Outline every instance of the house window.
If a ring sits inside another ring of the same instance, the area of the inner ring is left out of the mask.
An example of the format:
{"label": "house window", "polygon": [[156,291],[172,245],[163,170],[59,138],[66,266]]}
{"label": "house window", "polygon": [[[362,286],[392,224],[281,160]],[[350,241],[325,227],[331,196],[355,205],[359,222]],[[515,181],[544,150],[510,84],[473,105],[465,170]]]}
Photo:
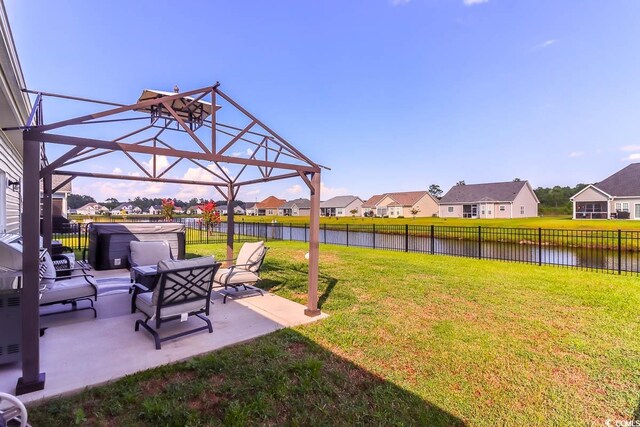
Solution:
{"label": "house window", "polygon": [[629,212],[629,204],[628,202],[624,202],[623,204],[622,202],[622,211],[625,212]]}
{"label": "house window", "polygon": [[525,214],[525,206],[521,206],[520,209],[520,214],[523,215]]}
{"label": "house window", "polygon": [[454,208],[451,206],[450,205],[447,209],[448,213],[452,213],[454,212]]}
{"label": "house window", "polygon": [[499,209],[502,213],[503,212],[506,210],[506,207],[503,205],[500,205]]}
{"label": "house window", "polygon": [[620,211],[621,209],[621,202],[617,202],[616,201],[615,206],[616,211]]}
{"label": "house window", "polygon": [[342,215],[343,213],[343,209],[337,209],[336,214],[337,215]]}

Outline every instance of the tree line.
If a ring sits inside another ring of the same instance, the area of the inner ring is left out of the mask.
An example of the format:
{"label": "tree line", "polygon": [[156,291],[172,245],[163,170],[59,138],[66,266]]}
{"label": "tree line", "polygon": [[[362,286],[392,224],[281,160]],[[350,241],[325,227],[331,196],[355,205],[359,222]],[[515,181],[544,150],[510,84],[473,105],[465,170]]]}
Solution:
{"label": "tree line", "polygon": [[[120,201],[115,198],[110,198],[98,203],[109,209],[113,209],[122,203],[127,203],[146,211],[152,206],[161,206],[163,199],[161,198],[149,198],[136,196],[134,199],[130,199],[126,201]],[[71,194],[67,198],[68,208],[71,209],[76,209],[80,208],[88,203],[96,203],[96,200],[92,197],[87,195]],[[185,208],[206,203],[210,201],[202,198],[193,198],[187,201],[171,198],[174,202],[175,206]],[[215,201],[216,206],[226,205],[228,203],[224,200]],[[234,206],[243,206],[244,202],[238,200],[234,202]]]}

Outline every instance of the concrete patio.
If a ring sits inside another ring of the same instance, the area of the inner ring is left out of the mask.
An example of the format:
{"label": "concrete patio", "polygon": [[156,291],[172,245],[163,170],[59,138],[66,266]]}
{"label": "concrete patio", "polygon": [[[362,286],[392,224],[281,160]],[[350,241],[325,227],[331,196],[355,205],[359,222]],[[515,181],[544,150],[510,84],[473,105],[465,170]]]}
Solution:
{"label": "concrete patio", "polygon": [[[41,371],[46,373],[46,389],[19,396],[23,402],[30,403],[60,395],[75,393],[89,387],[105,383],[136,372],[179,361],[268,334],[279,329],[310,323],[325,318],[325,314],[311,318],[304,314],[305,306],[272,294],[232,300],[222,303],[222,297],[215,292],[210,317],[215,331],[210,335],[206,331],[163,343],[161,350],[155,350],[152,337],[144,330],[134,331],[135,320],[143,317],[140,313],[130,314],[130,296],[127,291],[129,276],[128,270],[113,270],[104,272],[95,272],[100,284],[97,304],[98,318],[94,319],[91,310],[41,317],[41,327],[47,327],[45,335],[40,339]],[[14,393],[17,379],[22,375],[20,361],[12,364],[0,365],[0,392]],[[203,322],[196,318],[190,318],[186,323],[174,322],[163,325],[159,333],[170,334]],[[58,311],[62,306],[50,307]]]}

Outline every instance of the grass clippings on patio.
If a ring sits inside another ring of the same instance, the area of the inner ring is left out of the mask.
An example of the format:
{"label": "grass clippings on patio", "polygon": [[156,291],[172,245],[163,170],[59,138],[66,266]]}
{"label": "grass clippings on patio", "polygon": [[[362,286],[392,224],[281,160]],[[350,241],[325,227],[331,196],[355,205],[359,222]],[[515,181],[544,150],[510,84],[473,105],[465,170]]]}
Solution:
{"label": "grass clippings on patio", "polygon": [[[107,386],[31,409],[33,425],[65,425],[86,419],[88,425],[277,425],[286,424],[355,425],[449,425],[459,423],[474,425],[602,425],[606,419],[630,420],[638,411],[640,395],[640,285],[638,278],[491,261],[325,246],[321,248],[320,304],[330,317],[314,324],[273,334],[248,344],[226,349],[192,361],[138,374]],[[305,303],[306,294],[305,244],[269,241],[271,248],[265,264],[263,286],[278,294]],[[223,246],[189,246],[189,253],[223,255]]]}

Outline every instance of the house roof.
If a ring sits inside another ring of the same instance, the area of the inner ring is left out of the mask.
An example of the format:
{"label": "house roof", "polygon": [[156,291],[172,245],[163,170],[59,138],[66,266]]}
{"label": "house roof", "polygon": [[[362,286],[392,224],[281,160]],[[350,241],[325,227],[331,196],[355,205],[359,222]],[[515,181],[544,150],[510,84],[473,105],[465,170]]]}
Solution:
{"label": "house roof", "polygon": [[[67,175],[52,175],[52,186],[54,189],[64,181],[69,178],[71,177]],[[59,189],[55,192],[64,192],[71,193],[72,191],[72,186],[71,181],[69,181]],[[43,191],[43,183],[41,179],[40,184],[40,191]]]}
{"label": "house roof", "polygon": [[130,203],[121,203],[112,210],[120,210],[125,208],[126,207],[132,207],[134,206]]}
{"label": "house roof", "polygon": [[257,208],[261,209],[274,208],[278,208],[282,206],[286,201],[282,199],[277,198],[274,196],[270,196],[265,199],[257,204]]}
{"label": "house roof", "polygon": [[356,200],[361,200],[360,198],[355,196],[349,195],[345,196],[337,196],[330,199],[326,201],[320,203],[320,208],[343,208],[354,202]]}
{"label": "house roof", "polygon": [[623,197],[634,196],[640,196],[640,163],[632,163],[624,168],[598,183],[594,184],[595,187],[612,196],[619,196]]}
{"label": "house roof", "polygon": [[252,209],[257,205],[257,202],[246,202],[244,208],[245,206],[245,210]]}
{"label": "house roof", "polygon": [[379,195],[375,195],[370,198],[362,204],[363,209],[364,208],[375,208],[380,201],[385,197],[385,194],[381,194]]}
{"label": "house roof", "polygon": [[412,206],[416,204],[420,199],[429,194],[427,191],[410,191],[412,192],[407,192],[385,193],[396,202],[390,205],[400,206]]}
{"label": "house roof", "polygon": [[528,181],[513,181],[509,182],[505,182],[461,185],[455,185],[441,198],[440,204],[470,203],[487,201],[500,202],[509,202],[513,201],[524,186],[528,185]]}
{"label": "house roof", "polygon": [[95,210],[96,209],[107,209],[107,208],[100,204],[95,202],[90,202],[77,209],[78,210],[90,209],[91,208]]}
{"label": "house roof", "polygon": [[155,210],[161,210],[162,208],[162,206],[160,205],[152,205],[151,208],[153,208]]}
{"label": "house roof", "polygon": [[294,205],[298,207],[299,208],[306,209],[310,208],[310,199],[299,198],[294,200],[288,201],[281,207],[291,209]]}

